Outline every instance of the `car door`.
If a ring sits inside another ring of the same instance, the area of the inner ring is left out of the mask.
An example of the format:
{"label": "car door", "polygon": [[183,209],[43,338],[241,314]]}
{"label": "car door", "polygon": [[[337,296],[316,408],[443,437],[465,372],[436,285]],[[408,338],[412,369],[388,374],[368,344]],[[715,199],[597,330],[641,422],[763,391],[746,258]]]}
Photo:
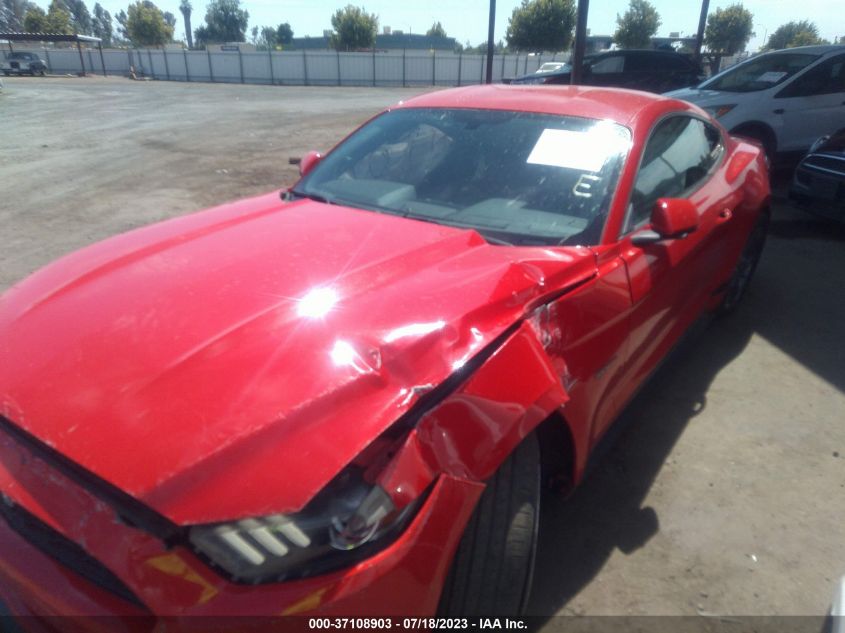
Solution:
{"label": "car door", "polygon": [[[626,401],[649,375],[686,329],[697,318],[715,290],[717,274],[714,269],[727,247],[724,242],[734,207],[741,202],[741,192],[727,184],[721,172],[725,151],[721,133],[705,121],[689,114],[673,114],[663,119],[653,128],[645,145],[632,191],[626,222],[620,242],[621,256],[625,264],[631,292],[630,335],[620,398]],[[637,244],[633,238],[641,232],[650,230],[650,217],[657,200],[662,198],[685,198],[690,200],[698,211],[699,228],[684,237]]]}
{"label": "car door", "polygon": [[822,135],[831,133],[845,125],[845,54],[839,54],[823,60],[799,75],[777,93],[772,101],[773,115],[780,118],[780,125],[775,128],[778,132],[778,151],[803,151]]}

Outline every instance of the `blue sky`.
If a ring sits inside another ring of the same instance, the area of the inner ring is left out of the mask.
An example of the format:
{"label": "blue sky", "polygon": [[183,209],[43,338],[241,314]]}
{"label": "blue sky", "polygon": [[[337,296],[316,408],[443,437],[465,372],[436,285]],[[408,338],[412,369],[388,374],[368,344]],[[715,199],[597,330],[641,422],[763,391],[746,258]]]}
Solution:
{"label": "blue sky", "polygon": [[[331,28],[330,17],[336,9],[349,3],[364,7],[379,16],[379,25],[416,33],[425,32],[434,21],[440,21],[449,35],[464,43],[468,40],[474,45],[486,40],[489,0],[242,0],[242,4],[250,13],[250,26],[278,25],[283,22],[291,23],[295,36],[321,35],[323,30]],[[845,37],[845,14],[843,0],[747,0],[742,4],[754,14],[755,37],[750,41],[749,50],[755,50],[763,44],[764,38],[781,24],[793,20],[807,19],[816,23],[822,36],[832,41],[835,36]],[[695,34],[701,5],[699,0],[651,0],[661,14],[662,24],[657,35],[666,35],[674,31]],[[591,0],[588,27],[592,34],[610,34],[614,31],[616,14],[625,12],[629,0]],[[509,16],[521,0],[497,0],[496,23],[496,38],[503,40]],[[154,0],[162,10],[170,10],[178,19],[175,37],[184,39],[184,28],[178,8],[179,0]],[[205,0],[193,0],[192,27],[202,23],[205,12]],[[126,7],[129,0],[100,0],[101,4],[113,14]],[[733,4],[729,1],[711,0],[710,11]],[[47,5],[49,0],[35,0],[40,4]],[[87,0],[90,11],[95,0]]]}

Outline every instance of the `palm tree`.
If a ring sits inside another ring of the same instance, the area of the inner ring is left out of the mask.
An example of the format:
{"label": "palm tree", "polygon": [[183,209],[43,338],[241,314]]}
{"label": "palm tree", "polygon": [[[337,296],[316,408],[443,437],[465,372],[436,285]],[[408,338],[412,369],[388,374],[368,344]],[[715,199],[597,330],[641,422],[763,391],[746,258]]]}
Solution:
{"label": "palm tree", "polygon": [[180,6],[180,10],[183,16],[187,43],[189,49],[193,49],[193,42],[190,17],[192,10],[192,6],[189,0],[181,0]]}

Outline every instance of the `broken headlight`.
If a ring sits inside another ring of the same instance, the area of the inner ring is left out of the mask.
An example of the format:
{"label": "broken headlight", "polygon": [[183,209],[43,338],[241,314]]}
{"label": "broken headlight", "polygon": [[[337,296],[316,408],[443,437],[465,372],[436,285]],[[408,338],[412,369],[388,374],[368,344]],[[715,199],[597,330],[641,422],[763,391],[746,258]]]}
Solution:
{"label": "broken headlight", "polygon": [[400,510],[396,509],[390,497],[380,486],[366,483],[361,467],[351,466],[342,472],[301,511],[293,514],[279,514],[230,522],[194,526],[189,530],[188,540],[198,554],[236,582],[259,584],[315,575],[353,564],[388,546],[409,522],[424,497]]}

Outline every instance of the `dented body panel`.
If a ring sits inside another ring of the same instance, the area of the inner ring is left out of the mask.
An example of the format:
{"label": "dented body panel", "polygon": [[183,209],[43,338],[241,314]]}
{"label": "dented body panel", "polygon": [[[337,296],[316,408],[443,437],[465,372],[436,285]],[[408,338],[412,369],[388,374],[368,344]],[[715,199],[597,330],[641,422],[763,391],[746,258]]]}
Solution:
{"label": "dented body panel", "polygon": [[[306,199],[287,201],[276,192],[133,231],[74,253],[41,270],[0,297],[0,485],[7,521],[0,520],[0,595],[15,613],[133,613],[139,609],[162,615],[293,614],[432,614],[462,531],[487,480],[522,440],[547,420],[563,425],[572,445],[566,478],[577,484],[593,447],[678,338],[703,311],[715,308],[769,194],[766,167],[758,149],[724,135],[725,155],[703,186],[689,196],[699,213],[699,228],[687,237],[643,245],[622,230],[644,142],[656,121],[673,112],[705,114],[691,105],[642,93],[584,88],[514,88],[497,86],[431,93],[398,107],[484,108],[600,117],[630,127],[633,139],[597,246],[508,246],[489,244],[477,232]],[[360,463],[399,510],[420,502],[411,521],[388,547],[348,568],[304,579],[250,586],[232,582],[195,555],[181,536],[188,526],[302,511],[347,466]],[[81,578],[59,591],[74,574],[8,526],[27,520],[81,548],[118,578],[138,604],[126,604]],[[35,583],[27,581],[26,557],[34,562]]]}

